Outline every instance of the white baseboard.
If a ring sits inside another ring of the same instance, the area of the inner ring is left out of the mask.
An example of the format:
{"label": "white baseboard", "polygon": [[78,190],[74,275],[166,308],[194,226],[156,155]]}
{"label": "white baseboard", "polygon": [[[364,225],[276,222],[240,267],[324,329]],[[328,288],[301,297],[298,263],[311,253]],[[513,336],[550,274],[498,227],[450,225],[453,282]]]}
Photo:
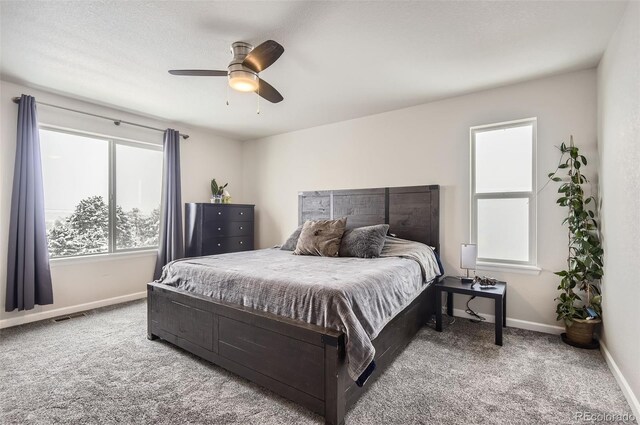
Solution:
{"label": "white baseboard", "polygon": [[[507,317],[507,327],[511,327],[535,331],[545,333],[558,335],[566,331],[564,327],[551,325],[535,322],[533,322]],[[474,317],[466,313],[465,310],[454,308],[453,312],[455,317],[474,319]],[[486,318],[486,322],[491,323],[495,323],[495,316],[482,313],[478,313],[482,316]],[[446,307],[443,307],[443,313],[446,313]]]}
{"label": "white baseboard", "polygon": [[609,368],[616,380],[632,410],[633,414],[636,418],[640,418],[640,402],[634,393],[618,367],[603,341],[601,339],[600,344],[601,351]]}
{"label": "white baseboard", "polygon": [[6,328],[19,325],[52,318],[89,310],[97,308],[144,298],[147,296],[147,291],[135,293],[111,298],[82,304],[39,312],[6,319],[0,320],[0,329]]}

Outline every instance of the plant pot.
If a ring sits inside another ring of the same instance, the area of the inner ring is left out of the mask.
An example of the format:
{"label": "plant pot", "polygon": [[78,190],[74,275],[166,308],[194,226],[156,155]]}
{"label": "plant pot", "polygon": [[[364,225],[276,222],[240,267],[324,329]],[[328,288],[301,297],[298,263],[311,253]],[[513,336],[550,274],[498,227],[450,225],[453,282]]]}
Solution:
{"label": "plant pot", "polygon": [[571,326],[566,326],[566,334],[569,341],[579,345],[583,345],[585,346],[591,344],[593,340],[593,334],[596,327],[602,322],[601,319],[583,320],[585,319],[573,319],[573,322]]}
{"label": "plant pot", "polygon": [[210,200],[210,203],[219,204],[223,203],[223,196],[221,195],[213,195]]}

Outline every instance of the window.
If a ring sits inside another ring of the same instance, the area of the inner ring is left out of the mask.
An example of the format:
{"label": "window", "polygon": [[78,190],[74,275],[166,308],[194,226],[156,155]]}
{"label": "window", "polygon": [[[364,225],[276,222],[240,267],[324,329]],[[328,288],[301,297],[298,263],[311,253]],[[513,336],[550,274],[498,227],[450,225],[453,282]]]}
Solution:
{"label": "window", "polygon": [[472,213],[471,217],[472,241],[477,244],[479,263],[497,263],[517,265],[536,265],[536,214],[535,191],[535,160],[536,118],[470,128],[472,161],[471,178]]}
{"label": "window", "polygon": [[158,243],[162,166],[162,152],[160,146],[117,140],[76,132],[70,132],[42,126],[40,134],[45,203],[45,217],[51,258],[127,251],[156,247]]}

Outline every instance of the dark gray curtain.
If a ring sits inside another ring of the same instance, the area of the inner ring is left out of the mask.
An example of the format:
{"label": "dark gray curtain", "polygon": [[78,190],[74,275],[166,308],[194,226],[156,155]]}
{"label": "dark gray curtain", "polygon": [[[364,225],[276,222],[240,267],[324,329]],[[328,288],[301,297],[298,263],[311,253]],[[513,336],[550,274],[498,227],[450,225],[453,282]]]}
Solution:
{"label": "dark gray curtain", "polygon": [[53,303],[53,296],[44,212],[44,198],[39,133],[35,98],[22,94],[19,103],[16,151],[10,219],[6,296],[6,311],[33,309],[35,304],[44,305]]}
{"label": "dark gray curtain", "polygon": [[184,257],[184,249],[182,225],[182,211],[180,165],[180,133],[172,129],[167,129],[164,134],[163,153],[163,179],[161,213],[159,246],[154,279],[160,279],[162,267],[171,261]]}

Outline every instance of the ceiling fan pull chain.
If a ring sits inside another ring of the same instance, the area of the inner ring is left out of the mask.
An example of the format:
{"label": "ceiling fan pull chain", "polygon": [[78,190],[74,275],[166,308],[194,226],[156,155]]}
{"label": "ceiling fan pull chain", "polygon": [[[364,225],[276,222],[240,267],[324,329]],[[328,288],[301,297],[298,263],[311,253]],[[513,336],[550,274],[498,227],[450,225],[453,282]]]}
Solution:
{"label": "ceiling fan pull chain", "polygon": [[260,112],[260,85],[258,85],[257,94],[258,94],[257,99],[257,113],[259,116]]}
{"label": "ceiling fan pull chain", "polygon": [[229,86],[230,85],[226,84],[226,105],[229,106]]}

